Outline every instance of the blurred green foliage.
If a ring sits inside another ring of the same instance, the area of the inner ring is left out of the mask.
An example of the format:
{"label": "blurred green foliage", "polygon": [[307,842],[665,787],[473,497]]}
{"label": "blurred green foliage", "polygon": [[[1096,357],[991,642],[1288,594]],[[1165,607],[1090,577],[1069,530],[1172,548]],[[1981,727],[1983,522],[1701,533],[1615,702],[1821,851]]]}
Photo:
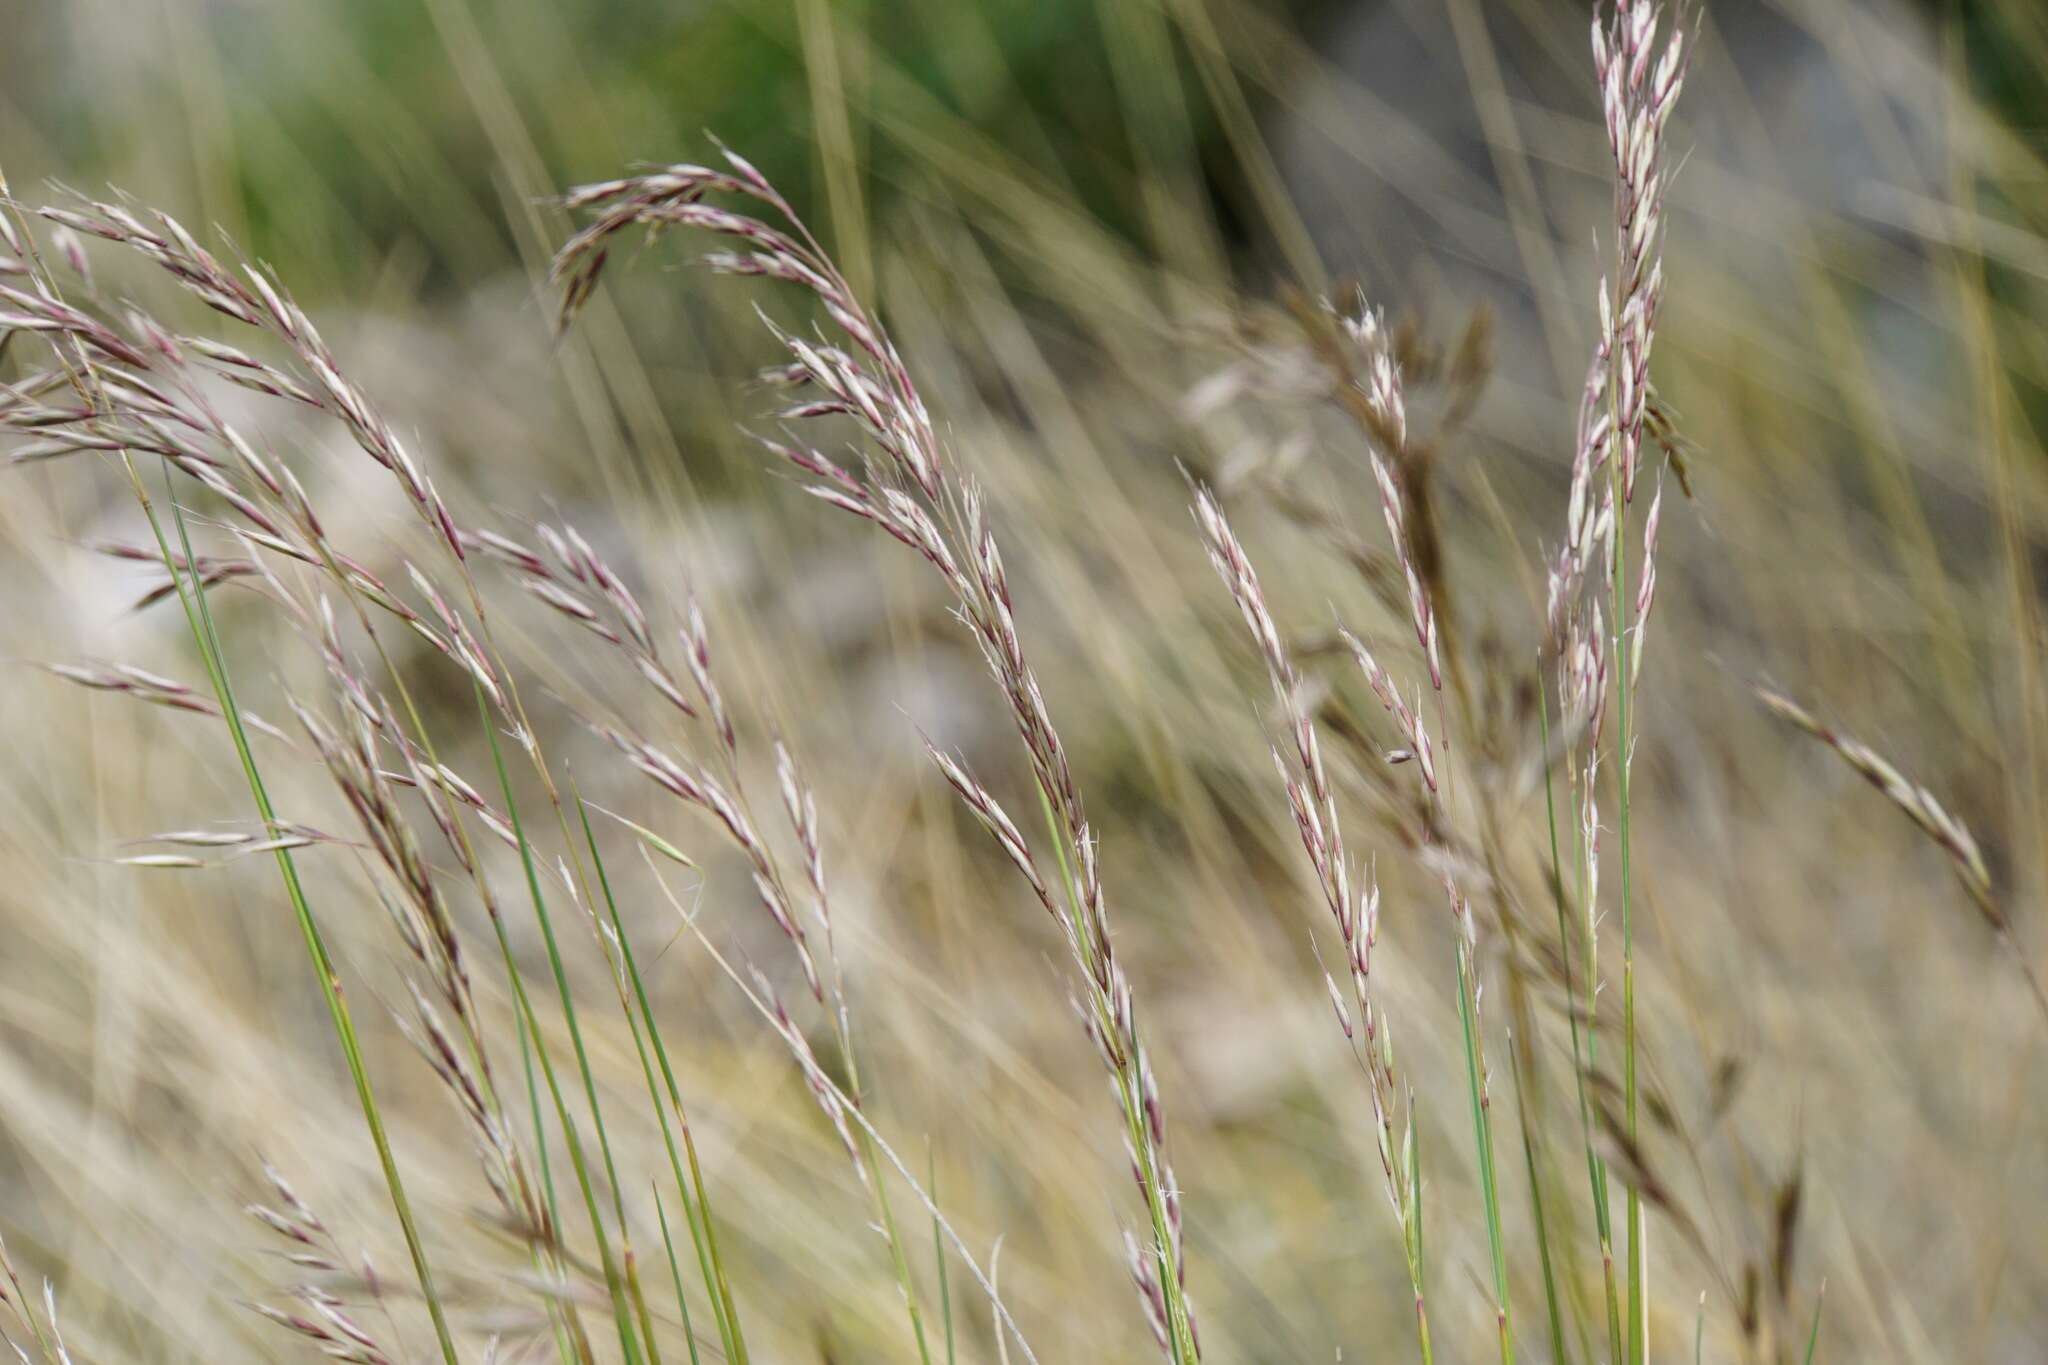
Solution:
{"label": "blurred green foliage", "polygon": [[[827,16],[837,40],[866,197],[880,210],[914,185],[886,139],[869,140],[861,110],[875,98],[943,111],[1126,235],[1140,231],[1133,160],[1107,44],[1115,0],[753,0],[684,4],[655,0],[296,0],[270,5],[227,0],[156,7],[83,0],[75,6],[31,7],[0,52],[0,120],[11,126],[10,155],[94,189],[103,181],[219,222],[253,253],[276,264],[309,300],[353,290],[398,262],[411,288],[450,297],[503,270],[516,254],[507,152],[528,141],[551,186],[614,173],[622,163],[707,156],[712,133],[774,171],[808,213],[822,197],[815,91],[806,66],[804,19]],[[1188,114],[1207,165],[1221,164],[1213,122],[1197,107]],[[1187,71],[1159,75],[1198,92]],[[188,203],[192,185],[206,186],[207,203]]]}

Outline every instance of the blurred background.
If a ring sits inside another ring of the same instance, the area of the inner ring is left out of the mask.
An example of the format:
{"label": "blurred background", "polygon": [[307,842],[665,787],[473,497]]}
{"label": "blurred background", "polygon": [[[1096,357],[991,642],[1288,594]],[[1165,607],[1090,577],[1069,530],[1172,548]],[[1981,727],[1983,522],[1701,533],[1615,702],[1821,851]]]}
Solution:
{"label": "blurred background", "polygon": [[[1529,1106],[1557,1141],[1507,1163],[1518,1315],[1528,1359],[1545,1358],[1527,1171],[1585,1228],[1563,1014],[1513,946],[1548,923],[1533,697],[1546,556],[1558,541],[1611,195],[1582,2],[1545,0],[19,0],[0,26],[0,163],[23,200],[119,188],[270,263],[466,513],[575,524],[671,627],[689,591],[703,600],[751,754],[783,734],[815,779],[876,1115],[981,1254],[1000,1240],[1004,1293],[1044,1361],[1154,1358],[1121,1261],[1129,1180],[1096,1063],[1070,1012],[1060,938],[924,759],[921,727],[1023,810],[1028,779],[970,642],[911,556],[799,494],[744,435],[772,406],[751,377],[775,352],[755,315],[808,316],[774,286],[712,284],[680,242],[624,254],[574,337],[554,339],[545,265],[572,223],[549,195],[639,163],[709,159],[722,138],[778,182],[888,319],[960,461],[987,482],[1027,633],[1100,829],[1103,874],[1162,1073],[1208,1358],[1241,1362],[1408,1358],[1414,1318],[1358,1077],[1329,1016],[1314,939],[1326,930],[1267,752],[1266,686],[1188,516],[1184,468],[1223,486],[1285,627],[1361,734],[1378,710],[1321,646],[1340,620],[1398,647],[1406,623],[1370,585],[1380,512],[1358,435],[1335,414],[1248,378],[1289,297],[1364,293],[1410,330],[1417,425],[1429,431],[1457,650],[1481,697],[1463,762],[1497,802],[1511,870],[1485,909],[1497,1103]],[[2048,1023],[1932,845],[1827,752],[1769,718],[1749,688],[1768,678],[1884,752],[1971,826],[2027,954],[2048,943],[2047,550],[2048,13],[2029,0],[1720,0],[1691,10],[1698,50],[1677,119],[1657,381],[1689,444],[1689,496],[1668,490],[1634,799],[1640,932],[1658,1355],[1795,1360],[1818,1303],[1825,1360],[2034,1362],[2048,1336]],[[10,469],[0,499],[7,764],[0,768],[0,1230],[24,1271],[50,1278],[80,1359],[260,1361],[302,1348],[242,1306],[291,1276],[244,1213],[267,1159],[386,1271],[404,1265],[370,1148],[272,869],[146,872],[111,862],[146,833],[247,815],[234,758],[207,723],[69,687],[30,664],[112,659],[192,680],[200,670],[177,612],[134,606],[157,578],[92,546],[143,537],[122,483],[85,466]],[[650,968],[763,1360],[904,1360],[903,1318],[857,1184],[784,1053],[635,863],[625,904]],[[1387,894],[1377,970],[1431,1151],[1432,1322],[1449,1361],[1491,1350],[1486,1240],[1471,1176],[1449,925],[1362,746],[1339,765]],[[521,1340],[516,1274],[445,1096],[386,1016],[400,992],[388,927],[347,854],[308,859],[404,1163],[467,1332]],[[565,624],[528,610],[511,648],[531,666],[587,795],[670,836],[704,863],[679,885],[714,940],[759,938],[743,870],[568,718],[566,705],[646,706]],[[298,470],[337,537],[394,573],[418,540],[394,487],[332,431],[251,402],[249,419]],[[233,593],[220,595],[228,649],[259,713],[320,674],[317,655]],[[594,1021],[595,1063],[630,1113],[639,1071],[617,1019]],[[96,253],[100,290],[193,319],[163,282]],[[315,765],[277,761],[282,809],[341,824]],[[998,1359],[985,1304],[955,1279],[962,1359]],[[1580,1236],[1565,1295],[1586,1311],[1599,1291]],[[429,702],[462,726],[468,685],[447,673]],[[622,1166],[656,1171],[655,1134],[627,1129]],[[608,990],[586,935],[571,965]],[[1508,1075],[1511,1027],[1534,1070]]]}

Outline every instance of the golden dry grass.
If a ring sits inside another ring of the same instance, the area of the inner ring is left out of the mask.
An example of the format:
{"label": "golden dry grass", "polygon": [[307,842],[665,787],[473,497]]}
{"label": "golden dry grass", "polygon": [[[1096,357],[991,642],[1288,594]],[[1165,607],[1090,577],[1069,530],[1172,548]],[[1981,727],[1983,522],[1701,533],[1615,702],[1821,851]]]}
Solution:
{"label": "golden dry grass", "polygon": [[[1258,6],[1112,2],[1135,240],[1103,226],[1017,120],[991,140],[865,42],[849,11],[814,5],[757,21],[804,58],[819,103],[791,116],[815,140],[821,220],[857,284],[868,278],[956,456],[985,483],[1026,633],[1100,837],[1100,864],[1169,1114],[1210,1361],[1412,1358],[1413,1308],[1373,1154],[1365,1091],[1333,1027],[1315,947],[1325,916],[1305,873],[1265,738],[1264,680],[1189,514],[1182,466],[1232,474],[1232,515],[1307,671],[1332,680],[1330,723],[1382,735],[1378,706],[1328,648],[1341,621],[1414,674],[1407,618],[1287,506],[1325,511],[1338,533],[1377,544],[1377,495],[1354,428],[1308,403],[1256,402],[1189,415],[1185,395],[1235,356],[1248,316],[1273,320],[1285,278],[1324,288],[1315,249],[1364,266],[1375,299],[1448,345],[1472,308],[1493,303],[1491,380],[1434,467],[1455,667],[1470,680],[1477,733],[1454,760],[1498,821],[1497,892],[1479,899],[1517,1325],[1527,1359],[1546,1358],[1534,1238],[1507,1065],[1511,1023],[1535,1039],[1534,1107],[1575,1360],[1603,1350],[1564,1019],[1535,962],[1556,938],[1544,867],[1532,673],[1590,337],[1606,155],[1569,6],[1452,4],[1420,40],[1479,95],[1484,159],[1351,81]],[[1824,114],[1743,65],[1744,37],[1710,8],[1674,143],[1695,148],[1673,191],[1657,379],[1697,453],[1665,507],[1633,811],[1645,1095],[1644,1165],[1670,1201],[1650,1217],[1655,1358],[1796,1359],[1825,1279],[1821,1359],[2024,1360],[2048,1328],[2046,1029],[1941,851],[1822,747],[1772,717],[1751,686],[1767,679],[1885,754],[1973,830],[2021,951],[2040,959],[2048,844],[2048,456],[2038,430],[2048,197],[2026,133],[1972,100],[1946,31],[1872,20],[1851,0],[1800,0],[1769,22],[1812,37]],[[922,1170],[1045,1361],[1154,1359],[1123,1263],[1118,1222],[1136,1223],[1100,1065],[1073,1023],[1065,945],[926,760],[917,730],[962,755],[1020,815],[1033,809],[1008,723],[930,575],[898,546],[846,522],[769,472],[738,428],[769,412],[746,379],[776,356],[750,309],[806,318],[774,290],[663,270],[683,249],[656,247],[616,275],[570,340],[547,331],[546,260],[569,225],[532,198],[638,157],[708,156],[629,98],[547,65],[537,4],[482,29],[458,0],[432,0],[454,105],[445,130],[374,83],[335,95],[363,154],[418,222],[379,255],[366,229],[300,289],[349,371],[411,443],[461,518],[579,526],[672,632],[687,590],[709,618],[752,778],[771,792],[767,741],[781,735],[818,788],[838,932],[876,1125]],[[145,540],[124,483],[106,470],[36,463],[6,473],[0,615],[10,662],[0,781],[0,1230],[15,1260],[53,1282],[79,1360],[264,1360],[302,1348],[241,1303],[293,1278],[243,1209],[278,1166],[347,1244],[402,1282],[405,1252],[274,871],[263,858],[190,872],[117,865],[139,835],[246,818],[249,797],[216,722],[76,690],[28,662],[113,660],[200,679],[176,602],[130,611],[150,579],[85,547],[103,536]],[[615,831],[608,852],[693,1121],[760,1359],[904,1360],[913,1349],[868,1204],[784,1051]],[[1327,736],[1354,851],[1376,855],[1384,916],[1374,970],[1428,1148],[1431,1322],[1448,1361],[1493,1351],[1486,1227],[1472,1175],[1451,929],[1369,750]],[[483,1215],[489,1196],[448,1096],[391,1023],[400,956],[361,861],[341,848],[302,852],[466,1358],[531,1329],[524,1261]],[[711,829],[665,802],[572,718],[652,715],[645,690],[588,638],[485,573],[530,706],[587,797],[659,829],[704,864],[667,880],[714,942],[782,963],[745,879]],[[106,125],[129,135],[81,167],[65,130],[0,110],[0,158],[24,198],[39,175],[109,180],[194,220],[221,217],[262,87],[215,31],[156,18],[175,59],[162,98],[112,94]],[[397,486],[329,429],[274,405],[237,411],[300,474],[334,541],[398,583],[424,555]],[[666,1167],[601,959],[566,907],[557,907],[645,1271],[660,1259],[648,1189]],[[283,723],[285,690],[324,695],[319,656],[251,593],[215,595],[236,683],[253,711]],[[465,680],[425,654],[412,659],[429,717],[471,778],[490,766]],[[1226,177],[1252,240],[1234,259],[1190,156],[1185,110],[1215,110],[1234,165]],[[340,832],[348,819],[315,762],[275,745],[265,757],[280,812]],[[949,1285],[962,1358],[997,1358],[985,1303],[957,1267]],[[102,291],[206,325],[159,282],[95,253]],[[328,42],[335,15],[295,5],[278,65],[297,70]],[[1860,168],[1841,194],[1817,185],[1803,143],[1850,139]],[[2048,39],[2008,6],[2008,67],[2048,72]],[[997,55],[961,39],[953,98],[1001,81]],[[480,148],[496,201],[435,164],[436,145]],[[480,973],[483,1010],[513,1038],[502,979]],[[899,1193],[930,1305],[929,1229]],[[522,966],[545,979],[531,919],[512,915]],[[462,260],[459,277],[420,289],[422,258]],[[427,1358],[424,1316],[398,1308],[412,1358]],[[1144,55],[1169,42],[1185,55],[1172,79]],[[887,178],[861,182],[849,159],[874,156]]]}

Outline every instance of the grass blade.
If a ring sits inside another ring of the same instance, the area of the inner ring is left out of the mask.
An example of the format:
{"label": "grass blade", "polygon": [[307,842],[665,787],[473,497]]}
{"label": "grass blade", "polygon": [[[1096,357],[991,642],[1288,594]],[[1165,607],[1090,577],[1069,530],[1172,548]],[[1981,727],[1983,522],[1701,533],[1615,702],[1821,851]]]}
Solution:
{"label": "grass blade", "polygon": [[[501,920],[493,920],[512,981],[516,1004],[546,1081],[590,1218],[622,1348],[628,1365],[642,1360],[626,1290],[612,1252],[578,1132],[563,1095],[530,998],[517,971],[511,945]],[[480,682],[476,684],[476,699],[531,898],[543,935],[601,1143],[603,1127],[587,1056],[575,1018],[573,1001],[540,886],[530,843],[524,832],[502,753]],[[607,1143],[604,1155],[610,1170],[611,1159]]]}
{"label": "grass blade", "polygon": [[[333,961],[308,902],[290,848],[278,847],[273,852],[358,1097],[444,1361],[456,1365],[458,1357],[443,1307],[363,1059],[359,1042]],[[277,828],[276,815],[252,750],[228,674],[203,586],[195,581],[188,586],[163,533],[161,523],[131,462],[124,455],[123,462],[151,529],[216,693],[248,785],[266,830]],[[196,563],[181,508],[170,491],[170,470],[165,466],[166,496],[178,529],[186,565]]]}
{"label": "grass blade", "polygon": [[[700,1265],[728,1361],[745,1362],[747,1357],[725,1271],[709,1228],[711,1213],[690,1135],[690,1127],[659,1028],[592,829],[588,807],[572,785],[571,791],[625,971],[639,1015],[637,1023],[628,1009],[628,1022],[674,1178],[698,1252]],[[667,1109],[672,1108],[689,1150],[690,1176],[686,1179],[669,1121]],[[651,1043],[667,1090],[668,1108],[664,1108],[646,1048]],[[645,842],[653,841],[659,849],[667,845],[638,826],[632,826]],[[690,864],[679,852],[668,855]]]}

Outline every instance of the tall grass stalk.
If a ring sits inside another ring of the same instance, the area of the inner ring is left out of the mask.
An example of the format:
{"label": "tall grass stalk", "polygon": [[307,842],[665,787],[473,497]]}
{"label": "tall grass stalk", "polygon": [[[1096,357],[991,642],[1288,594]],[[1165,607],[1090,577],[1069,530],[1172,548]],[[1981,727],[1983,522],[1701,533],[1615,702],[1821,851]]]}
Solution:
{"label": "tall grass stalk", "polygon": [[[281,846],[272,852],[353,1083],[444,1362],[457,1365],[458,1357],[447,1318],[362,1055],[361,1044],[335,966],[307,899],[291,849]],[[155,540],[217,700],[261,822],[266,830],[276,833],[281,827],[246,732],[211,614],[206,589],[194,572],[189,581],[166,539],[159,516],[127,449],[119,451],[120,463]],[[170,469],[165,465],[166,496],[178,531],[186,568],[196,565],[183,513],[170,486]],[[78,348],[86,399],[96,407],[105,402],[82,346]],[[0,180],[0,197],[9,197],[4,182]]]}
{"label": "tall grass stalk", "polygon": [[[1085,995],[1083,1021],[1109,1074],[1132,1150],[1130,1162],[1151,1223],[1149,1244],[1129,1257],[1140,1301],[1161,1348],[1176,1365],[1196,1365],[1200,1348],[1187,1293],[1180,1192],[1166,1160],[1164,1107],[1141,1036],[1131,986],[1116,957],[1091,824],[1067,754],[1018,630],[1008,579],[979,483],[957,471],[914,381],[887,333],[783,196],[747,160],[727,151],[724,170],[687,164],[571,190],[566,201],[593,219],[561,248],[555,264],[565,324],[589,301],[617,235],[634,226],[695,229],[727,239],[733,247],[705,259],[723,273],[795,282],[817,299],[841,344],[777,333],[790,360],[767,377],[778,386],[801,391],[784,415],[792,424],[828,416],[850,419],[861,431],[859,478],[818,448],[770,441],[766,448],[800,472],[813,496],[878,527],[919,554],[943,581],[986,664],[1029,760],[1036,797],[1047,812],[1062,885],[1055,896],[1008,814],[956,764],[933,752],[950,784],[1001,844],[1046,911],[1060,924]],[[780,227],[706,201],[716,197],[760,206]],[[884,1218],[884,1232],[900,1257],[892,1219]]]}
{"label": "tall grass stalk", "polygon": [[[641,1360],[641,1349],[620,1268],[614,1259],[575,1120],[567,1107],[539,1022],[515,966],[511,944],[501,919],[493,921],[512,981],[517,1009],[528,1033],[554,1105],[590,1221],[622,1351],[629,1365]],[[529,895],[542,932],[550,964],[609,1175],[617,1188],[617,1180],[587,1054],[575,1016],[572,994],[553,931],[532,852],[523,827],[485,694],[479,680],[475,689],[480,720],[487,737],[495,771],[515,839]]]}
{"label": "tall grass stalk", "polygon": [[[1548,690],[1541,666],[1537,668],[1539,733],[1544,757],[1544,796],[1549,855],[1549,876],[1557,918],[1558,938],[1566,996],[1565,1014],[1571,1046],[1575,1096],[1602,1271],[1610,1360],[1620,1360],[1622,1349],[1618,1295],[1613,1261],[1606,1170],[1596,1142],[1591,1111],[1586,1092],[1586,1077],[1595,1065],[1594,1042],[1597,979],[1594,958],[1593,910],[1587,892],[1587,869],[1584,839],[1575,833],[1575,876],[1583,905],[1583,936],[1574,934],[1567,912],[1552,769]],[[1574,939],[1578,941],[1585,987],[1583,995],[1576,990],[1571,967]],[[1576,789],[1579,771],[1572,750],[1567,747],[1562,762]],[[1582,1042],[1581,1015],[1585,1021]]]}
{"label": "tall grass stalk", "polygon": [[1509,1051],[1517,1104],[1517,1118],[1522,1140],[1525,1174],[1529,1187],[1532,1225],[1537,1239],[1538,1257],[1542,1279],[1552,1358],[1556,1365],[1567,1365],[1564,1331],[1552,1254],[1550,1220],[1545,1211],[1542,1181],[1537,1158],[1532,1116],[1527,1091],[1521,1050],[1511,1038]]}
{"label": "tall grass stalk", "polygon": [[[690,1231],[726,1359],[741,1365],[748,1359],[725,1269],[719,1253],[690,1125],[654,1012],[591,825],[586,804],[572,789],[572,795],[615,938],[623,973],[632,990],[632,1006],[638,1010],[637,1022],[629,1008],[628,1022],[666,1154]],[[669,1120],[672,1111],[689,1154],[687,1176]],[[647,1051],[651,1042],[666,1096],[658,1089]],[[662,1221],[665,1246],[669,1241],[665,1214]],[[681,1297],[681,1279],[677,1273],[677,1293]]]}
{"label": "tall grass stalk", "polygon": [[[457,1365],[458,1357],[444,1309],[363,1058],[360,1041],[333,960],[311,909],[290,848],[279,845],[273,855],[364,1116],[445,1365]],[[216,697],[264,830],[276,835],[280,826],[249,740],[228,674],[181,510],[169,488],[170,466],[164,466],[167,494],[191,575],[189,586],[169,545],[157,512],[126,445],[116,442],[115,452],[129,487],[147,522]],[[109,407],[88,347],[73,334],[53,348],[92,419]],[[23,224],[18,234],[31,264],[31,281],[44,298],[61,307],[62,295],[45,266],[33,235]],[[19,216],[4,171],[0,169],[0,211]]]}
{"label": "tall grass stalk", "polygon": [[[664,1248],[671,1275],[683,1332],[691,1365],[702,1365],[687,1295],[685,1291],[666,1214],[657,1184],[652,1193],[663,1238]],[[712,1292],[713,1304],[718,1302],[715,1288]]]}
{"label": "tall grass stalk", "polygon": [[[343,1051],[444,1361],[455,1365],[458,1359],[451,1331],[362,1056],[360,1042],[340,984],[339,975],[306,898],[291,849],[279,847],[274,856]],[[121,460],[163,557],[215,691],[258,813],[266,830],[279,830],[277,817],[248,740],[212,618],[205,587],[195,578],[184,587],[178,562],[171,553],[155,511],[126,451]],[[169,487],[169,467],[165,467],[166,495],[177,525],[186,566],[196,564],[182,511]]]}
{"label": "tall grass stalk", "polygon": [[[1606,492],[1611,598],[1609,622],[1616,711],[1617,834],[1621,867],[1623,1104],[1626,1140],[1638,1150],[1640,1132],[1631,791],[1635,739],[1633,704],[1655,584],[1654,555],[1661,502],[1661,482],[1644,519],[1640,583],[1631,600],[1627,593],[1629,515],[1641,456],[1651,433],[1651,354],[1663,285],[1661,214],[1668,172],[1663,159],[1664,130],[1684,81],[1689,58],[1684,21],[1674,24],[1659,51],[1660,9],[1650,0],[1617,0],[1605,26],[1596,18],[1592,31],[1593,51],[1614,171],[1614,251],[1612,289],[1603,283],[1602,354],[1607,441]],[[1628,1313],[1626,1361],[1643,1365],[1648,1349],[1647,1224],[1642,1190],[1631,1180],[1626,1196]]]}

